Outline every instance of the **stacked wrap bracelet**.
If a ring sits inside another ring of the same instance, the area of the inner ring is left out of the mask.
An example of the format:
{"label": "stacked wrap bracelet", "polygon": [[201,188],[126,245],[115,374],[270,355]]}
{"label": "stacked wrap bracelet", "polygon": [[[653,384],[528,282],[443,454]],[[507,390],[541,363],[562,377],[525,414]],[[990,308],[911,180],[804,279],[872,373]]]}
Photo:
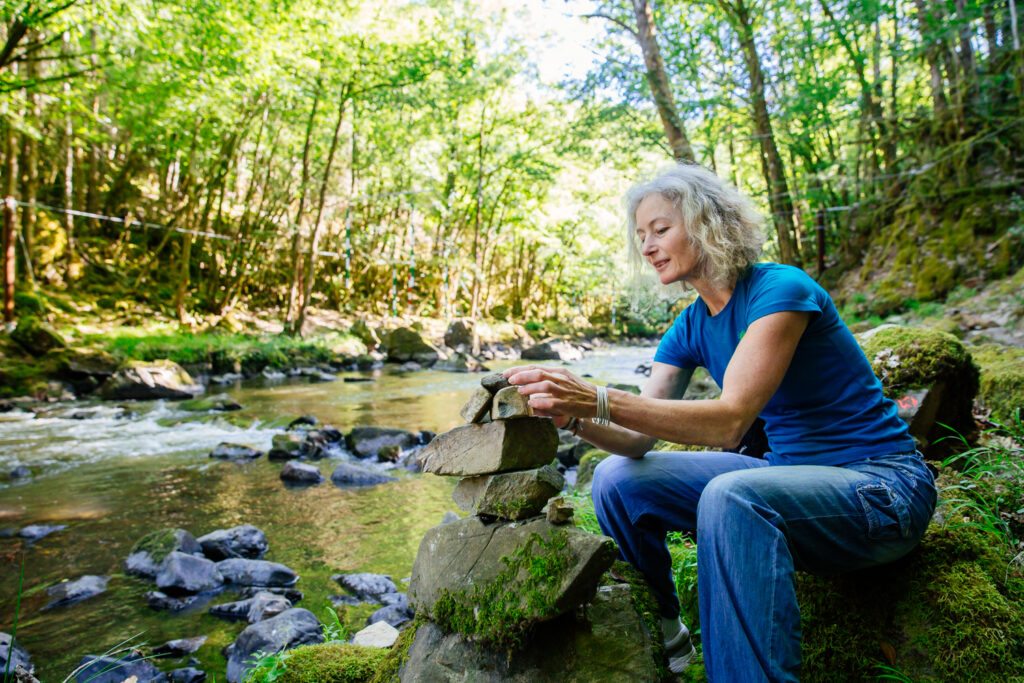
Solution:
{"label": "stacked wrap bracelet", "polygon": [[601,425],[607,425],[611,423],[610,414],[610,407],[607,389],[605,386],[597,386],[597,401],[595,423]]}

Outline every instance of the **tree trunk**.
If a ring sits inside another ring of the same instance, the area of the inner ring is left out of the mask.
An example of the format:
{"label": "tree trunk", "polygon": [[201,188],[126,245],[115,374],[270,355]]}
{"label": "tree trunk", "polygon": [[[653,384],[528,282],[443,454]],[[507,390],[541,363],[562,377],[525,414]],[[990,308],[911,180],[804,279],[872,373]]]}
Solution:
{"label": "tree trunk", "polygon": [[936,18],[930,7],[926,4],[932,0],[914,0],[918,15],[919,28],[922,38],[922,42],[926,45],[925,54],[929,69],[930,83],[933,105],[933,110],[937,119],[945,120],[948,114],[948,102],[944,88],[941,66],[941,44],[932,34],[939,30]]}
{"label": "tree trunk", "polygon": [[637,23],[636,38],[642,50],[646,69],[646,78],[674,158],[680,162],[696,163],[695,156],[674,101],[669,80],[657,41],[655,23],[652,9],[648,0],[632,0]]}
{"label": "tree trunk", "polygon": [[[25,135],[23,139],[22,154],[22,237],[24,249],[25,274],[32,280],[34,271],[36,226],[37,221],[36,204],[39,185],[39,170],[38,141],[33,135]],[[41,111],[35,82],[39,75],[39,61],[31,60],[26,63],[25,81],[28,85],[24,92],[27,105],[27,119],[39,125],[41,121]],[[30,39],[38,39],[39,33],[30,30]]]}
{"label": "tree trunk", "polygon": [[778,236],[780,258],[784,263],[800,265],[800,254],[794,237],[793,206],[786,179],[784,164],[777,146],[765,97],[765,85],[754,37],[752,18],[743,0],[738,0],[731,8],[737,23],[736,29],[738,33],[750,81],[749,92],[753,110],[755,132],[759,139],[763,171],[769,196],[769,204]]}
{"label": "tree trunk", "polygon": [[291,247],[291,260],[293,267],[285,324],[285,330],[292,330],[297,310],[298,300],[302,278],[301,227],[304,214],[307,195],[310,171],[310,158],[311,138],[321,93],[321,82],[318,77],[316,84],[311,111],[306,130],[302,158],[302,174],[299,203],[293,224],[293,233]]}
{"label": "tree trunk", "polygon": [[3,237],[2,241],[3,251],[4,321],[11,324],[14,320],[14,306],[13,301],[16,276],[16,206],[13,202],[16,190],[17,168],[17,145],[16,136],[9,118],[4,124],[4,162]]}
{"label": "tree trunk", "polygon": [[350,89],[350,84],[346,83],[341,89],[338,106],[336,121],[319,191],[317,208],[308,251],[305,264],[305,280],[295,319],[291,334],[301,336],[306,314],[315,281],[315,276],[322,225],[322,217],[334,160],[337,148],[346,105],[348,101]]}
{"label": "tree trunk", "polygon": [[[64,130],[64,144],[65,150],[63,187],[64,195],[64,209],[70,211],[74,205],[74,164],[75,158],[73,122],[71,111],[71,86],[69,81],[65,80],[62,87],[65,111]],[[63,217],[66,241],[65,260],[65,281],[70,284],[75,274],[76,254],[74,216],[66,212]],[[63,34],[62,53],[66,55],[71,55],[69,31]]]}

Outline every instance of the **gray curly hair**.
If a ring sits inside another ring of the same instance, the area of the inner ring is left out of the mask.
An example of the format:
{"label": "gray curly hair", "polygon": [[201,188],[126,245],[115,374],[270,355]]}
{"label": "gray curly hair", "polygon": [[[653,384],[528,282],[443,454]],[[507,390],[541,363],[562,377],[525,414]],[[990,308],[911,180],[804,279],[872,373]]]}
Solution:
{"label": "gray curly hair", "polygon": [[751,200],[706,168],[697,165],[681,164],[662,170],[654,179],[634,185],[625,196],[627,219],[627,239],[629,260],[632,274],[639,275],[645,262],[636,235],[636,212],[639,205],[647,196],[659,194],[679,209],[690,241],[700,254],[699,268],[702,276],[716,286],[732,286],[749,266],[759,259],[764,241],[764,235],[761,228],[763,219]]}

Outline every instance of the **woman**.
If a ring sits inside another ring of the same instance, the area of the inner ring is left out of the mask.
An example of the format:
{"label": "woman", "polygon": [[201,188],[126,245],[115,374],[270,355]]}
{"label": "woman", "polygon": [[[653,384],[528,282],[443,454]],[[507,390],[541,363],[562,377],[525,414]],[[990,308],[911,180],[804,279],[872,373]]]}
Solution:
{"label": "woman", "polygon": [[[708,679],[715,681],[797,680],[800,664],[800,622],[793,578],[794,568],[823,574],[851,571],[892,561],[912,550],[923,534],[935,506],[934,481],[906,428],[826,292],[797,267],[757,262],[762,241],[758,218],[749,201],[710,172],[697,166],[678,166],[627,193],[628,237],[632,257],[645,259],[663,284],[683,283],[699,295],[666,332],[656,353],[650,378],[640,396],[592,385],[564,370],[531,366],[509,369],[505,376],[528,397],[535,414],[548,416],[596,446],[612,453],[595,471],[592,495],[601,528],[618,542],[622,556],[644,574],[658,598],[670,668],[681,672],[693,654],[687,629],[682,623],[664,536],[672,530],[697,532],[699,609]],[[721,449],[733,448],[759,415],[764,421],[771,452],[761,459],[719,450],[700,452],[649,452],[657,439]],[[704,366],[723,390],[718,400],[681,400],[694,368]]]}

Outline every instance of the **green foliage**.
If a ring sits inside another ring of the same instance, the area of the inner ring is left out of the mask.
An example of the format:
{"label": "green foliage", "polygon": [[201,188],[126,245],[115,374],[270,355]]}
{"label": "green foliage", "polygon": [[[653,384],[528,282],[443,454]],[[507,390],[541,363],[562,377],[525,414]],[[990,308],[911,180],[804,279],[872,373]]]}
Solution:
{"label": "green foliage", "polygon": [[282,652],[270,653],[260,651],[254,652],[247,664],[248,668],[243,683],[274,683],[282,680],[287,668],[287,663],[294,650],[287,650]]}
{"label": "green foliage", "polygon": [[1015,413],[1024,410],[1024,349],[996,344],[986,344],[970,348],[971,354],[980,369],[980,383],[978,395],[979,402],[989,409],[994,420],[1006,421],[1011,424],[1016,420]]}
{"label": "green foliage", "polygon": [[17,314],[23,316],[32,315],[39,316],[46,313],[46,309],[43,302],[37,295],[27,292],[15,292],[14,299],[15,310]]}
{"label": "green foliage", "polygon": [[336,609],[328,602],[325,606],[326,617],[322,622],[322,626],[325,642],[330,643],[342,643],[347,642],[349,635],[349,630]]}
{"label": "green foliage", "polygon": [[166,556],[176,548],[178,543],[176,533],[180,530],[173,528],[166,528],[149,533],[136,542],[132,548],[130,553],[143,552],[147,552],[156,564],[160,564]]}
{"label": "green foliage", "polygon": [[546,539],[536,533],[509,555],[501,558],[505,566],[494,579],[483,585],[460,591],[444,591],[434,604],[432,618],[444,628],[498,647],[512,650],[521,646],[528,631],[535,623],[554,616],[556,607],[554,603],[571,562],[568,550],[569,539],[566,531],[556,530]]}

